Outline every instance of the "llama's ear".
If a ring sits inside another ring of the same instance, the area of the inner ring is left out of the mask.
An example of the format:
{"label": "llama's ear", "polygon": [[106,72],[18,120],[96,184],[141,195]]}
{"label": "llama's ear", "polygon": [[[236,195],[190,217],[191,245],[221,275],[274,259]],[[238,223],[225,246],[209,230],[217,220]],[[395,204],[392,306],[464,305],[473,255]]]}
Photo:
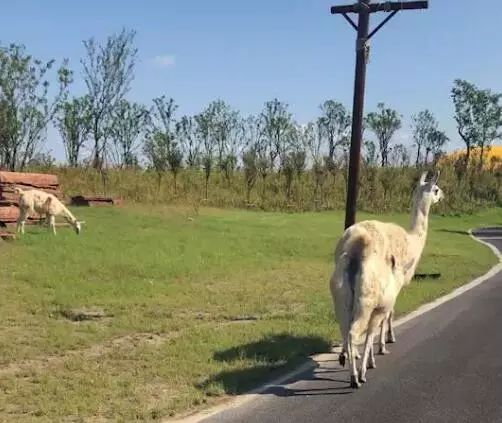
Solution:
{"label": "llama's ear", "polygon": [[425,185],[426,183],[426,179],[428,172],[426,171],[427,172],[423,172],[420,178],[420,185]]}

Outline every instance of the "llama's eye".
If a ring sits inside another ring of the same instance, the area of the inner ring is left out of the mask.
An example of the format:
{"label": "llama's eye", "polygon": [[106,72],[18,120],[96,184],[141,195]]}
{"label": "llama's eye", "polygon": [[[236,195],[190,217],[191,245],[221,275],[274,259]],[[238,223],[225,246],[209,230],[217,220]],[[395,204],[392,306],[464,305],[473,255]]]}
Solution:
{"label": "llama's eye", "polygon": [[437,195],[439,191],[439,189],[437,188],[434,189],[434,194]]}

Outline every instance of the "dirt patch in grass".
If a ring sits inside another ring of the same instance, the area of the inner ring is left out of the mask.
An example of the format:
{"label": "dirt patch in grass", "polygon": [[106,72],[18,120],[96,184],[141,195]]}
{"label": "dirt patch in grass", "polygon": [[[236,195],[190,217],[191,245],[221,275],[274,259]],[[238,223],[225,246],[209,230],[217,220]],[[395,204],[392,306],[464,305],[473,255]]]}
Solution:
{"label": "dirt patch in grass", "polygon": [[71,358],[80,357],[84,360],[97,358],[109,354],[113,352],[118,353],[122,350],[137,348],[144,346],[159,346],[164,343],[177,337],[179,333],[164,334],[144,333],[134,333],[114,338],[103,343],[97,344],[81,350],[73,350],[67,351],[62,355],[48,356],[35,359],[10,363],[9,365],[0,368],[0,377],[4,377],[9,376],[28,373],[64,363],[67,360]]}
{"label": "dirt patch in grass", "polygon": [[92,321],[113,317],[112,315],[107,313],[101,309],[67,309],[63,310],[60,310],[59,313],[61,316],[73,322]]}

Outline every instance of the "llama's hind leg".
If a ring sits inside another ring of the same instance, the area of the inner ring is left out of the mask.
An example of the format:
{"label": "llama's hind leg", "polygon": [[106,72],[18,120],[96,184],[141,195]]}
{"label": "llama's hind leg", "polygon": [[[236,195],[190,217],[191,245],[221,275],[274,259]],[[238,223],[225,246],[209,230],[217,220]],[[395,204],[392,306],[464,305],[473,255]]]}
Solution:
{"label": "llama's hind leg", "polygon": [[357,369],[357,361],[355,356],[354,345],[352,341],[352,337],[349,333],[349,337],[347,345],[347,350],[350,369],[350,387],[357,390],[360,386]]}
{"label": "llama's hind leg", "polygon": [[347,341],[344,340],[342,344],[342,349],[340,353],[338,358],[339,364],[343,367],[345,367],[348,350]]}
{"label": "llama's hind leg", "polygon": [[[368,330],[366,337],[364,348],[363,355],[361,363],[359,377],[359,381],[365,384],[367,380],[366,377],[366,373],[368,366],[368,360],[370,357],[370,355],[373,356],[372,352],[373,338],[373,334]],[[373,365],[374,363],[374,356],[373,358]]]}
{"label": "llama's hind leg", "polygon": [[[345,342],[343,346],[338,358],[339,364],[343,367],[345,367],[347,355],[348,355],[348,349]],[[355,359],[358,360],[362,357],[361,356],[357,348],[354,345],[353,350],[354,348]]]}
{"label": "llama's hind leg", "polygon": [[374,352],[374,341],[372,338],[370,348],[370,352],[368,364],[367,368],[370,369],[374,369],[376,368],[376,364]]}
{"label": "llama's hind leg", "polygon": [[[367,303],[363,307],[359,306],[354,313],[354,319],[351,325],[348,338],[349,358],[351,369],[351,388],[359,388],[360,384],[356,364],[356,358],[357,350],[354,344],[361,336],[368,333],[372,333],[368,325],[373,316],[372,315],[371,307]],[[367,352],[365,344],[365,353],[369,355],[369,349]],[[366,361],[364,365],[367,365],[367,356]],[[363,361],[365,357],[363,352]]]}
{"label": "llama's hind leg", "polygon": [[389,313],[388,322],[387,342],[388,343],[395,343],[396,341],[395,335],[393,327],[393,318],[394,312],[393,310]]}

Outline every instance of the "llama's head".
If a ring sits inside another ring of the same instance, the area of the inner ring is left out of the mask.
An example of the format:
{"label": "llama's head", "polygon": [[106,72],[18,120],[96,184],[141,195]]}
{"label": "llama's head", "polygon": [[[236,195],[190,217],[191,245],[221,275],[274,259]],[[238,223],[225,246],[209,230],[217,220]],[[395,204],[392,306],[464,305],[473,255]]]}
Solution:
{"label": "llama's head", "polygon": [[427,176],[427,172],[422,173],[417,190],[416,196],[416,200],[426,206],[431,206],[429,205],[435,204],[444,199],[444,193],[438,186],[437,184],[440,174],[439,169],[430,180],[426,180]]}
{"label": "llama's head", "polygon": [[81,233],[83,223],[84,225],[85,223],[85,221],[81,221],[75,220],[72,225],[73,225],[75,231],[77,235]]}

